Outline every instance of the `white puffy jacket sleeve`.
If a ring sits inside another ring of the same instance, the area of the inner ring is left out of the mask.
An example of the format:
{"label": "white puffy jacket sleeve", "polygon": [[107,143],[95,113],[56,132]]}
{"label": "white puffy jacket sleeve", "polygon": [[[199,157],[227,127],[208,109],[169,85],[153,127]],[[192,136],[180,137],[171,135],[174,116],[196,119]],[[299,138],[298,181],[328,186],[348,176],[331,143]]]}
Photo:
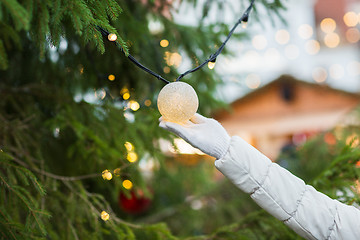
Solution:
{"label": "white puffy jacket sleeve", "polygon": [[285,169],[274,163],[253,147],[239,137],[231,137],[230,146],[226,154],[222,158],[215,161],[215,166],[219,170],[239,188],[245,192],[250,194],[252,199],[260,206],[278,219],[282,221],[288,226],[301,236],[307,239],[338,239],[353,240],[360,239],[360,210],[352,206],[346,205],[330,198],[314,189],[313,187],[305,184],[304,181],[295,176]]}

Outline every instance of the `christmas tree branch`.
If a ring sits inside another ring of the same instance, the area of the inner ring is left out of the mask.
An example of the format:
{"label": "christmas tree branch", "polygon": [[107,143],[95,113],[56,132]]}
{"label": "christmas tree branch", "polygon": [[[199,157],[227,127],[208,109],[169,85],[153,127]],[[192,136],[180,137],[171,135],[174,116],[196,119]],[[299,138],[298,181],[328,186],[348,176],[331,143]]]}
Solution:
{"label": "christmas tree branch", "polygon": [[94,173],[85,175],[77,176],[71,176],[73,177],[68,176],[64,176],[58,175],[42,170],[34,168],[29,167],[29,165],[17,158],[13,156],[11,156],[11,159],[22,166],[30,170],[46,176],[57,180],[66,181],[76,181],[93,178],[102,176],[101,175],[101,173]]}

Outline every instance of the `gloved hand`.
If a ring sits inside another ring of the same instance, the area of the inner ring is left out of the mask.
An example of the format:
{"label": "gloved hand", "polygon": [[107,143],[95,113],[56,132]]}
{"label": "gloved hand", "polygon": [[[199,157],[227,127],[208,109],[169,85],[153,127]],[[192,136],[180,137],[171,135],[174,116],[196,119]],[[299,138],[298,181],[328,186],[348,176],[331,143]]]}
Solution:
{"label": "gloved hand", "polygon": [[179,124],[165,121],[162,117],[159,119],[160,123],[159,126],[162,128],[170,131],[182,138],[194,147],[199,149],[205,153],[218,159],[222,158],[228,150],[230,143],[230,137],[226,131],[219,122],[213,119],[205,117],[199,114],[195,114],[190,120],[183,124]]}

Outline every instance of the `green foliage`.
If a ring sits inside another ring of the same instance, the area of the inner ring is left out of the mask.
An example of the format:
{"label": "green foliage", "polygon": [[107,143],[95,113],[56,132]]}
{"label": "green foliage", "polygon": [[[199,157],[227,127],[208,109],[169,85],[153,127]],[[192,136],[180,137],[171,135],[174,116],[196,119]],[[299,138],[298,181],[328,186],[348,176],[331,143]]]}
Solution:
{"label": "green foliage", "polygon": [[[222,22],[205,24],[209,8],[227,3],[220,1],[206,1],[198,26],[186,26],[173,22],[166,14],[171,6],[165,1],[132,1],[54,0],[32,1],[0,0],[0,152],[0,239],[175,239],[189,236],[193,239],[252,239],[255,235],[260,239],[297,238],[293,232],[264,212],[253,212],[259,209],[248,196],[235,189],[229,182],[219,183],[213,179],[214,169],[212,160],[200,159],[198,163],[191,166],[185,166],[160,151],[159,139],[173,140],[174,136],[158,128],[159,113],[156,108],[156,97],[163,83],[137,68],[126,57],[129,47],[134,56],[143,64],[160,74],[165,74],[164,67],[171,68],[166,78],[173,81],[179,74],[179,70],[175,65],[168,66],[164,57],[166,53],[180,53],[183,59],[188,58],[192,66],[196,66],[214,52],[228,32],[229,26]],[[344,145],[336,150],[324,147],[323,156],[330,156],[328,163],[333,160],[332,167],[326,170],[314,183],[323,190],[331,184],[328,194],[335,197],[337,189],[346,193],[360,173],[352,166],[359,152]],[[215,98],[217,87],[222,84],[219,76],[205,68],[184,78],[197,90],[200,101],[200,113],[207,114],[225,104]],[[132,192],[142,193],[153,202],[150,208],[138,214],[128,214],[118,200],[120,194],[130,197]],[[100,26],[110,32],[117,34],[119,48],[102,37],[96,26]],[[284,7],[279,0],[269,4],[264,0],[256,3],[265,5],[271,14],[276,14]],[[101,172],[108,168],[113,174],[113,179],[109,181],[102,179]],[[320,154],[311,144],[301,152],[311,155]],[[138,161],[131,163],[126,159],[130,150],[138,155]],[[124,179],[131,180],[134,185],[132,191],[121,186]],[[140,103],[140,110],[134,111],[128,107],[131,100]],[[150,178],[142,167],[147,164],[154,166]],[[149,23],[155,23],[161,26],[162,30],[155,32],[149,28]],[[100,216],[102,211],[107,211],[111,215],[109,221],[103,221]],[[160,39],[168,39],[170,44],[166,49],[159,46]],[[346,194],[345,202],[359,202],[354,196]],[[245,34],[236,32],[232,39],[245,39]],[[135,149],[129,150],[123,145],[130,141]],[[123,91],[128,91],[130,99],[123,99]],[[115,76],[114,82],[106,79],[111,73]],[[233,9],[239,16],[243,9]],[[114,169],[120,169],[119,176],[115,175]],[[315,177],[319,171],[312,171],[311,176]],[[197,5],[196,1],[181,2]],[[243,1],[244,9],[249,1]]]}

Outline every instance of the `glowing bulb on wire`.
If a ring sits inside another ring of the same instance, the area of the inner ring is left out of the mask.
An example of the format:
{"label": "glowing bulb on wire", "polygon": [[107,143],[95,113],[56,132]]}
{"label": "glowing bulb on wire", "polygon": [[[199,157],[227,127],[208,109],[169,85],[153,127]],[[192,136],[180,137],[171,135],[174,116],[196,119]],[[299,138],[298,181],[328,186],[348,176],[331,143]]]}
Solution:
{"label": "glowing bulb on wire", "polygon": [[215,62],[208,62],[208,67],[211,71],[215,66]]}
{"label": "glowing bulb on wire", "polygon": [[190,119],[196,112],[198,108],[199,103],[197,95],[194,89],[188,83],[176,81],[168,84],[163,87],[159,93],[157,103],[159,111],[165,120],[173,122],[183,123]]}
{"label": "glowing bulb on wire", "polygon": [[117,35],[113,33],[112,33],[108,35],[108,40],[111,41],[116,41],[117,39]]}

